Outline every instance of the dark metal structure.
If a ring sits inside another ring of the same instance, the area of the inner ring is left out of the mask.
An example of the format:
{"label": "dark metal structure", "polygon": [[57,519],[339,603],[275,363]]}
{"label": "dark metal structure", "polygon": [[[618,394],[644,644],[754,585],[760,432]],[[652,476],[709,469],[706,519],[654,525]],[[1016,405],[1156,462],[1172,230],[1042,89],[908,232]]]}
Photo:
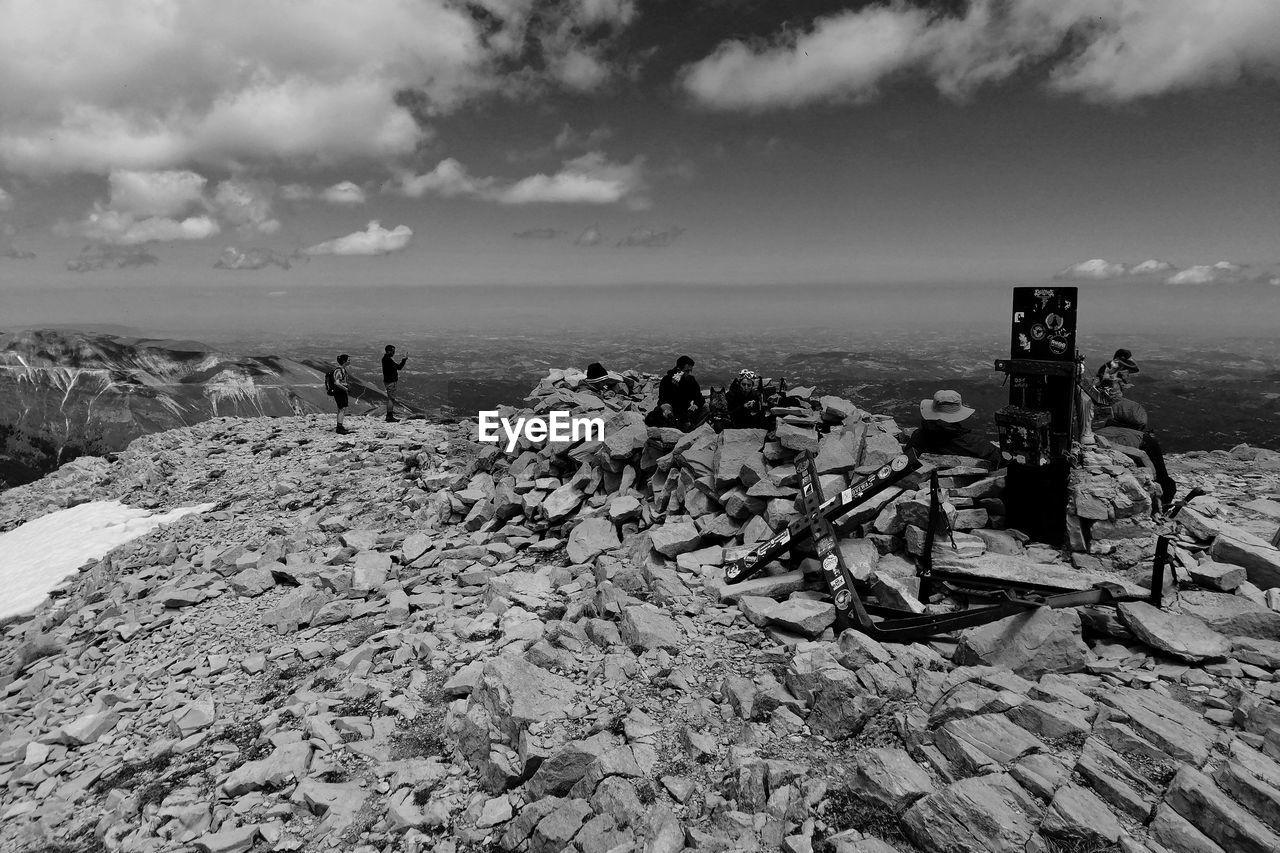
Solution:
{"label": "dark metal structure", "polygon": [[1077,397],[1075,380],[1079,371],[1076,350],[1078,289],[1074,287],[1015,287],[1012,304],[1010,358],[997,360],[994,367],[1008,376],[1009,404],[995,414],[1002,454],[1008,466],[1005,488],[1005,501],[1009,523],[1035,539],[1056,546],[1065,540],[1068,486]]}

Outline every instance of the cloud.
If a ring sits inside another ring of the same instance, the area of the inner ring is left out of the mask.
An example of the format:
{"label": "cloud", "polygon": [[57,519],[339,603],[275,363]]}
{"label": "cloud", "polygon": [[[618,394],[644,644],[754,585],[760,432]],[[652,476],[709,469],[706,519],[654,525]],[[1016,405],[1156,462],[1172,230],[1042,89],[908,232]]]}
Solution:
{"label": "cloud", "polygon": [[14,206],[14,201],[13,196],[2,187],[0,187],[0,212],[5,212],[13,210]]}
{"label": "cloud", "polygon": [[304,184],[296,183],[288,184],[280,188],[280,197],[288,201],[309,201],[320,200],[337,205],[356,205],[366,203],[367,196],[363,188],[354,182],[345,180],[320,190]]}
{"label": "cloud", "polygon": [[1079,280],[1105,280],[1118,278],[1129,274],[1129,265],[1122,263],[1113,263],[1100,258],[1083,261],[1072,265],[1060,271],[1054,275],[1054,279]]}
{"label": "cloud", "polygon": [[111,171],[108,180],[111,209],[141,217],[175,217],[201,205],[207,178],[188,170],[168,170],[147,172],[134,170],[118,169]]}
{"label": "cloud", "polygon": [[321,193],[321,197],[329,203],[343,205],[355,205],[364,204],[366,200],[366,194],[360,186],[350,181],[342,181],[327,188]]}
{"label": "cloud", "polygon": [[303,250],[306,255],[349,255],[368,256],[389,254],[400,251],[408,246],[413,236],[413,232],[407,225],[400,225],[390,230],[384,229],[377,220],[370,222],[366,230],[357,232],[341,237],[328,240]]}
{"label": "cloud", "polygon": [[589,226],[574,240],[574,244],[578,246],[591,247],[599,245],[603,239],[602,233],[597,226]]}
{"label": "cloud", "polygon": [[1129,274],[1137,276],[1140,275],[1149,275],[1162,274],[1174,271],[1178,268],[1175,265],[1169,262],[1157,259],[1149,259],[1135,265],[1129,270]]}
{"label": "cloud", "polygon": [[79,255],[67,261],[67,269],[76,272],[87,272],[111,268],[115,269],[134,268],[158,263],[158,258],[141,246],[121,246],[97,244],[84,247]]}
{"label": "cloud", "polygon": [[383,187],[384,191],[392,192],[411,198],[419,198],[425,195],[437,195],[445,198],[479,196],[488,191],[494,182],[492,178],[478,179],[469,175],[465,166],[455,159],[448,158],[441,161],[428,173],[415,175],[410,172],[400,172]]}
{"label": "cloud", "polygon": [[1165,284],[1176,286],[1181,285],[1215,285],[1277,283],[1276,270],[1256,270],[1249,265],[1223,260],[1213,264],[1195,265],[1179,271],[1164,280]]}
{"label": "cloud", "polygon": [[288,258],[266,248],[253,248],[242,251],[234,247],[227,247],[213,264],[213,268],[236,271],[243,271],[260,270],[273,265],[286,270],[291,269],[291,264]]}
{"label": "cloud", "polygon": [[787,31],[768,43],[726,40],[708,56],[682,69],[679,83],[697,102],[712,108],[753,110],[794,107],[815,102],[859,102],[875,97],[884,85],[909,74],[925,76],[947,97],[962,99],[983,86],[1047,68],[1046,86],[1053,92],[1079,95],[1090,101],[1121,102],[1182,90],[1234,83],[1247,76],[1280,77],[1280,5],[1269,0],[1226,0],[1216,3],[1188,0],[971,0],[958,15],[933,14],[903,3],[884,3],[816,19],[805,32]]}
{"label": "cloud", "polygon": [[0,250],[0,257],[13,260],[31,260],[37,257],[34,252],[17,248],[12,246],[7,246]]}
{"label": "cloud", "polygon": [[513,236],[518,239],[535,240],[546,240],[555,239],[565,234],[562,230],[549,227],[542,227],[529,229],[515,233]]}
{"label": "cloud", "polygon": [[220,182],[217,187],[211,204],[223,219],[243,235],[269,235],[280,231],[281,223],[273,216],[272,201],[274,187],[268,183],[233,179]]}
{"label": "cloud", "polygon": [[598,152],[592,152],[565,162],[561,170],[551,175],[539,174],[523,178],[492,196],[501,203],[511,205],[538,203],[612,204],[624,201],[637,210],[649,206],[644,194],[643,157],[638,157],[628,164],[611,164]]}
{"label": "cloud", "polygon": [[8,4],[0,39],[0,167],[30,174],[172,169],[205,166],[236,168],[285,163],[292,169],[325,168],[344,162],[383,162],[412,154],[434,134],[433,123],[477,98],[498,94],[515,98],[552,87],[581,91],[597,90],[627,70],[616,58],[618,38],[637,15],[634,0],[572,0],[555,4],[526,0],[327,0],[319,6],[287,0],[228,0],[224,3],[46,0]]}
{"label": "cloud", "polygon": [[684,228],[676,226],[663,230],[656,230],[648,228],[637,229],[618,241],[616,245],[620,247],[630,247],[663,248],[669,246],[684,233]]}
{"label": "cloud", "polygon": [[139,219],[131,213],[96,206],[83,221],[74,226],[58,229],[64,234],[76,234],[101,243],[119,246],[129,246],[147,243],[205,239],[221,232],[218,222],[206,215],[191,216],[180,220],[174,218],[153,216]]}
{"label": "cloud", "polygon": [[644,158],[638,157],[628,164],[610,163],[602,152],[592,152],[563,162],[561,169],[551,174],[540,173],[505,184],[495,177],[476,177],[471,175],[463,164],[451,158],[440,161],[432,171],[421,175],[404,172],[398,174],[384,185],[383,190],[414,198],[430,194],[447,198],[468,197],[510,205],[548,203],[600,205],[622,203],[635,210],[649,207],[644,176]]}

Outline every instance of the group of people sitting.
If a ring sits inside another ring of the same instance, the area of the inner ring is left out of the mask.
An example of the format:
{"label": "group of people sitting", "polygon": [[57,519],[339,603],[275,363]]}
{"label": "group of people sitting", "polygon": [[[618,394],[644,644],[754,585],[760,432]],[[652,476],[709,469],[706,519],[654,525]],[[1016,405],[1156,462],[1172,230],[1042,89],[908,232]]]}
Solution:
{"label": "group of people sitting", "polygon": [[[684,354],[660,381],[657,407],[646,416],[647,425],[673,427],[687,431],[709,421],[717,428],[774,427],[773,408],[785,402],[785,385],[767,384],[751,369],[743,369],[725,390],[712,389],[709,402],[694,375],[695,361]],[[1086,389],[1097,404],[1092,432],[1117,445],[1142,451],[1150,461],[1167,506],[1177,489],[1165,466],[1162,450],[1154,434],[1149,430],[1146,410],[1138,403],[1125,397],[1129,376],[1140,371],[1129,349],[1120,349],[1098,369],[1094,386]],[[906,439],[906,447],[916,452],[974,457],[1000,468],[1006,464],[997,445],[968,425],[976,410],[964,403],[959,391],[941,390],[920,403],[920,426]]]}
{"label": "group of people sitting", "polygon": [[773,428],[776,423],[771,410],[785,401],[785,381],[767,382],[750,369],[743,369],[725,389],[710,388],[710,398],[705,398],[694,374],[695,361],[685,354],[679,357],[674,367],[666,372],[659,383],[657,406],[645,418],[649,426],[674,427],[687,431],[708,422],[718,431],[724,428]]}

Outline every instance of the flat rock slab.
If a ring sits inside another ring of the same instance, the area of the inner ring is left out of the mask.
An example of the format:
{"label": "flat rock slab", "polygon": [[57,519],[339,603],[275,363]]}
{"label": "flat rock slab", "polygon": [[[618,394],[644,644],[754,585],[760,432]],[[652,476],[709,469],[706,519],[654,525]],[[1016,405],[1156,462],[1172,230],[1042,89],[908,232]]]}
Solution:
{"label": "flat rock slab", "polygon": [[719,571],[704,579],[704,588],[722,602],[735,602],[744,596],[761,596],[775,598],[780,598],[805,588],[807,581],[803,571],[796,570],[777,575],[764,575],[734,584],[727,584]]}
{"label": "flat rock slab", "polygon": [[828,602],[809,599],[790,599],[781,603],[765,597],[742,598],[739,603],[749,620],[758,625],[773,625],[809,637],[818,637],[835,622],[835,607]]}
{"label": "flat rock slab", "polygon": [[1274,853],[1280,849],[1280,837],[1251,813],[1220,790],[1211,779],[1192,767],[1184,765],[1173,780],[1166,795],[1166,801],[1175,811],[1206,836],[1231,853]]}
{"label": "flat rock slab", "polygon": [[854,775],[850,785],[851,790],[871,798],[887,807],[895,813],[900,813],[922,797],[933,793],[935,789],[930,775],[918,765],[905,750],[896,748],[873,748],[859,753],[855,759]]}
{"label": "flat rock slab", "polygon": [[563,717],[576,696],[576,685],[568,679],[550,672],[519,657],[503,655],[486,662],[480,683],[474,692],[472,701],[479,701],[494,720],[507,723],[511,735],[533,722],[559,719]]}
{"label": "flat rock slab", "polygon": [[1045,746],[1040,740],[1001,714],[980,714],[946,723],[935,733],[935,744],[951,760],[977,773],[995,766],[1003,769],[1017,759],[1031,752],[1044,750]]}
{"label": "flat rock slab", "polygon": [[1280,613],[1242,596],[1206,591],[1179,592],[1178,607],[1182,612],[1201,619],[1213,629],[1225,635],[1270,640],[1280,640]]}
{"label": "flat rock slab", "polygon": [[1228,535],[1225,531],[1216,537],[1210,549],[1210,555],[1214,560],[1244,567],[1248,576],[1248,580],[1260,588],[1267,589],[1280,586],[1280,550],[1269,546],[1254,537]]}
{"label": "flat rock slab", "polygon": [[1086,572],[1062,565],[1037,562],[1024,556],[988,552],[975,557],[958,556],[944,548],[934,548],[934,569],[963,575],[1053,586],[1066,590],[1088,590],[1101,583],[1118,584],[1125,594],[1140,597],[1149,594],[1149,590],[1118,576]]}
{"label": "flat rock slab", "polygon": [[569,537],[567,548],[567,553],[571,561],[576,564],[585,564],[599,554],[620,547],[621,543],[619,539],[613,522],[609,518],[597,517],[587,519],[575,527]]}
{"label": "flat rock slab", "polygon": [[684,643],[683,635],[673,618],[665,612],[650,604],[640,604],[626,607],[618,628],[623,639],[629,646],[647,649],[664,648],[670,650],[678,650]]}
{"label": "flat rock slab", "polygon": [[692,521],[667,523],[649,531],[653,548],[665,557],[674,558],[680,554],[698,549],[702,546],[701,535]]}
{"label": "flat rock slab", "polygon": [[1081,638],[1081,625],[1078,613],[1072,609],[1040,608],[1008,617],[997,622],[964,630],[955,654],[955,662],[961,665],[990,665],[1008,668],[1024,678],[1036,678],[1047,673],[1061,673],[1083,671],[1089,650]]}
{"label": "flat rock slab", "polygon": [[1151,690],[1137,690],[1125,687],[1112,687],[1100,695],[1101,702],[1129,717],[1125,724],[1172,757],[1199,766],[1207,760],[1210,748],[1219,731],[1201,715],[1175,700]]}
{"label": "flat rock slab", "polygon": [[1008,773],[961,779],[938,792],[921,799],[904,813],[902,821],[910,838],[923,850],[950,853],[1022,853],[1036,831],[1036,820],[1041,809]]}
{"label": "flat rock slab", "polygon": [[1125,602],[1119,605],[1119,614],[1125,625],[1144,643],[1154,649],[1189,662],[1196,662],[1225,658],[1230,652],[1231,644],[1228,639],[1212,629],[1202,620],[1193,616],[1165,611],[1144,602]]}

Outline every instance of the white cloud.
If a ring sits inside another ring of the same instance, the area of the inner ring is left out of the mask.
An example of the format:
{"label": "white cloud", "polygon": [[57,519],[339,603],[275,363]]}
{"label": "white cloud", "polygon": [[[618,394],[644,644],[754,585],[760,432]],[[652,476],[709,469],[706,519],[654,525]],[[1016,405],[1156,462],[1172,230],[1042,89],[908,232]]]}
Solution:
{"label": "white cloud", "polygon": [[536,203],[612,204],[625,201],[635,208],[647,207],[648,203],[644,195],[643,158],[638,157],[628,164],[611,164],[598,151],[565,162],[561,170],[551,175],[539,174],[524,178],[496,193],[493,197],[502,204],[517,205]]}
{"label": "white cloud", "polygon": [[1157,259],[1149,259],[1133,266],[1128,272],[1132,275],[1150,275],[1168,273],[1176,270],[1175,265],[1169,262]]}
{"label": "white cloud", "polygon": [[474,196],[480,195],[493,185],[494,181],[490,178],[478,179],[471,176],[464,165],[455,159],[448,158],[439,162],[430,172],[418,175],[407,172],[400,173],[384,186],[384,191],[389,191],[412,198],[418,198],[430,194],[448,198]]}
{"label": "white cloud", "polygon": [[1104,259],[1099,258],[1084,261],[1074,264],[1056,273],[1054,278],[1059,279],[1094,280],[1107,280],[1122,277],[1129,273],[1130,269],[1127,264],[1110,262]]}
{"label": "white cloud", "polygon": [[133,170],[117,169],[111,171],[108,181],[109,185],[110,205],[113,210],[128,213],[138,217],[174,217],[202,204],[206,178],[194,172],[186,170],[153,171],[147,172]]}
{"label": "white cloud", "polygon": [[26,172],[106,171],[116,167],[152,169],[199,163],[222,165],[247,161],[289,159],[292,165],[394,155],[409,152],[425,134],[407,108],[395,104],[394,94],[404,87],[417,87],[432,110],[447,111],[475,92],[492,88],[484,51],[470,15],[447,0],[328,0],[322,6],[278,0],[142,3],[129,0],[9,2],[0,36],[0,117],[0,164]]}
{"label": "white cloud", "polygon": [[259,234],[266,235],[278,232],[282,225],[273,215],[272,200],[274,188],[267,183],[233,179],[219,182],[212,202],[219,215],[242,234],[251,235]]}
{"label": "white cloud", "polygon": [[645,191],[643,158],[638,157],[628,164],[612,164],[601,152],[592,152],[564,162],[560,170],[552,174],[539,173],[504,185],[497,177],[473,177],[462,163],[451,158],[442,161],[430,172],[419,175],[401,173],[386,184],[383,190],[415,198],[430,194],[445,197],[469,197],[511,205],[542,203],[608,204],[623,203],[637,210],[649,206]]}
{"label": "white cloud", "polygon": [[1178,272],[1165,279],[1164,284],[1175,285],[1243,284],[1256,283],[1271,283],[1274,273],[1263,271],[1255,271],[1248,265],[1222,260],[1212,264],[1194,265]]}
{"label": "white cloud", "polygon": [[327,187],[320,195],[328,203],[343,205],[357,205],[366,203],[366,194],[360,186],[350,181],[343,181]]}
{"label": "white cloud", "polygon": [[370,222],[366,230],[357,232],[341,237],[328,240],[303,250],[307,255],[356,255],[367,256],[388,254],[400,251],[408,246],[413,236],[413,232],[407,225],[400,225],[390,230],[384,229],[377,220]]}
{"label": "white cloud", "polygon": [[432,123],[475,97],[496,93],[512,96],[554,85],[580,90],[595,89],[617,76],[611,43],[636,16],[635,0],[576,0],[553,4],[529,0],[329,0],[312,4],[288,0],[151,0],[5,0],[0,52],[0,167],[28,173],[107,172],[115,168],[150,170],[208,166],[231,168],[286,162],[292,168],[326,167],[346,161],[385,161],[409,154],[433,134]]}
{"label": "white cloud", "polygon": [[205,239],[219,233],[221,229],[218,223],[207,215],[193,216],[182,219],[155,216],[137,219],[132,213],[97,207],[73,230],[78,234],[101,243],[119,246],[133,246],[147,243]]}
{"label": "white cloud", "polygon": [[4,212],[11,211],[14,207],[14,203],[13,196],[2,187],[0,187],[0,212]]}
{"label": "white cloud", "polygon": [[1195,265],[1174,274],[1165,279],[1165,283],[1171,285],[1194,285],[1214,283],[1217,279],[1217,273],[1211,266],[1203,265]]}
{"label": "white cloud", "polygon": [[807,32],[785,34],[765,45],[733,40],[724,42],[705,58],[685,68],[680,76],[685,90],[704,105],[726,109],[767,109],[825,101],[855,101],[873,97],[881,86],[896,75],[915,73],[927,76],[946,96],[962,98],[982,85],[1004,81],[1018,73],[1048,67],[1047,85],[1054,91],[1081,95],[1089,100],[1119,102],[1180,90],[1233,83],[1248,75],[1280,77],[1280,3],[1265,0],[972,0],[959,16],[932,15],[901,3],[889,3],[816,19]]}

